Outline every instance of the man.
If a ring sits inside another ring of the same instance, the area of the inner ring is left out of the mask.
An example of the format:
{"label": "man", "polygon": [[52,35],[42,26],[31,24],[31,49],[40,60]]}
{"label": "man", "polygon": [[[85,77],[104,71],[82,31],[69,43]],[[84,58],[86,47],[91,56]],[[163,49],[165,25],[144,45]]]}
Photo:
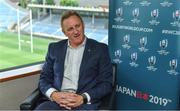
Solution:
{"label": "man", "polygon": [[91,39],[87,38],[84,33],[84,24],[82,19],[79,14],[74,11],[68,11],[62,16],[61,21],[62,32],[68,37],[68,40],[63,40],[59,42],[50,44],[48,50],[45,63],[42,69],[42,72],[40,77],[39,86],[41,92],[49,98],[49,101],[44,102],[39,105],[35,110],[57,110],[66,109],[79,110],[98,109],[101,102],[102,97],[103,97],[112,91],[112,67],[110,58],[108,53],[108,49],[107,45],[103,44]]}

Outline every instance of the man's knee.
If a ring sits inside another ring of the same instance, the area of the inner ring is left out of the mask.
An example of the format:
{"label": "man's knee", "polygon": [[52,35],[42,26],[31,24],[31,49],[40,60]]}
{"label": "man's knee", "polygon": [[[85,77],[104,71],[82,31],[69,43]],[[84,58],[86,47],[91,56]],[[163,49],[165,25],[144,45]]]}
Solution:
{"label": "man's knee", "polygon": [[62,109],[57,103],[50,101],[47,101],[43,102],[36,107],[35,110],[61,110]]}

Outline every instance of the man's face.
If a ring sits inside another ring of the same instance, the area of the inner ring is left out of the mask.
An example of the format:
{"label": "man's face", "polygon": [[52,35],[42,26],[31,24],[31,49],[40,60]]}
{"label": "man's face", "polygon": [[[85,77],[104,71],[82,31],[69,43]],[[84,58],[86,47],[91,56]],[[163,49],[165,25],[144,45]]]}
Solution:
{"label": "man's face", "polygon": [[64,33],[69,39],[70,43],[72,47],[76,47],[81,44],[84,40],[84,25],[81,21],[77,16],[72,16],[68,18],[63,21],[62,26],[63,24],[62,30]]}

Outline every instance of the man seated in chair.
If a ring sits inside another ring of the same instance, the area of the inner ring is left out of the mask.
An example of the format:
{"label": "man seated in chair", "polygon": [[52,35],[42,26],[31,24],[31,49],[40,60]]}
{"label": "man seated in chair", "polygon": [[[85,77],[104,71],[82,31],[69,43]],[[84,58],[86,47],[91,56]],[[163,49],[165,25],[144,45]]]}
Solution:
{"label": "man seated in chair", "polygon": [[67,40],[63,40],[55,43],[50,43],[47,54],[45,63],[42,69],[39,82],[39,88],[42,93],[48,98],[48,100],[38,105],[35,110],[60,110],[64,109],[77,110],[94,110],[98,109],[101,102],[101,99],[112,91],[112,66],[109,54],[107,45],[98,42],[92,39],[87,38],[84,33],[84,23],[82,19],[78,13],[74,11],[68,11],[63,14],[61,19],[61,23],[62,31],[68,38]]}

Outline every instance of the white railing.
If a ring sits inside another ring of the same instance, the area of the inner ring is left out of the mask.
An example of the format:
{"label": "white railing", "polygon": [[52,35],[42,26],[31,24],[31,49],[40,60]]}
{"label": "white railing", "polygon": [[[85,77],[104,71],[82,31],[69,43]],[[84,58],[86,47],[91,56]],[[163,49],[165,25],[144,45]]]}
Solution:
{"label": "white railing", "polygon": [[43,8],[54,9],[69,10],[83,11],[90,12],[100,12],[109,13],[109,9],[107,8],[97,7],[99,8],[90,7],[92,8],[82,7],[78,7],[66,6],[62,6],[50,5],[46,5],[32,4],[28,4],[28,7],[31,8]]}

